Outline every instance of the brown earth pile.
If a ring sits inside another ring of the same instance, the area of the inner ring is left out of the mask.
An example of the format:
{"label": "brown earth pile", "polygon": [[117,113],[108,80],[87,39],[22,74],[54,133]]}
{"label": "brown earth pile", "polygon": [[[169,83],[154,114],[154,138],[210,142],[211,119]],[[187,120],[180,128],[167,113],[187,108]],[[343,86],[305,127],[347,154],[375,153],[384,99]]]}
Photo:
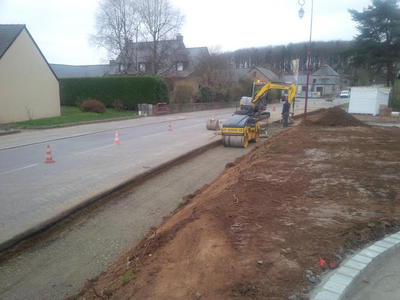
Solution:
{"label": "brown earth pile", "polygon": [[320,113],[309,116],[306,120],[301,122],[301,125],[306,126],[339,126],[343,127],[350,126],[366,126],[366,125],[351,115],[344,112],[344,110],[338,107],[333,108],[321,110]]}
{"label": "brown earth pile", "polygon": [[[400,130],[394,128],[358,127],[332,127],[328,126],[298,126],[275,136],[227,169],[217,180],[192,197],[188,205],[177,212],[140,242],[138,246],[124,255],[97,278],[88,283],[75,299],[285,299],[289,296],[305,297],[310,284],[317,282],[318,277],[309,274],[318,274],[322,271],[319,265],[320,259],[340,261],[347,252],[398,228],[400,208]],[[318,124],[331,124],[320,117],[334,115],[335,124],[349,124],[353,120],[341,110],[343,121],[339,117],[339,110],[323,112],[315,119]]]}

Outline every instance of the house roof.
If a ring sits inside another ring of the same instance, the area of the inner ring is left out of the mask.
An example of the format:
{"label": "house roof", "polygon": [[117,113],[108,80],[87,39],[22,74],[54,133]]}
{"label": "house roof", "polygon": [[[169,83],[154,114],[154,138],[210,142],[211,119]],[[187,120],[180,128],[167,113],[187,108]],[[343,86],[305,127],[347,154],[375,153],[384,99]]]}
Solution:
{"label": "house roof", "polygon": [[186,48],[190,57],[193,61],[195,63],[199,62],[202,57],[204,56],[208,56],[209,54],[208,48],[206,47],[194,47],[190,48]]}
{"label": "house roof", "polygon": [[0,60],[24,29],[25,29],[26,32],[34,45],[39,52],[45,62],[56,79],[58,80],[58,78],[56,74],[50,66],[48,62],[38,46],[28,30],[24,24],[0,24]]}
{"label": "house roof", "polygon": [[318,70],[311,75],[315,76],[341,76],[334,70],[328,65],[322,65],[319,70]]}
{"label": "house roof", "polygon": [[265,76],[272,81],[280,81],[280,79],[275,73],[268,69],[261,67],[254,67],[254,69],[256,69]]}
{"label": "house roof", "polygon": [[49,65],[56,74],[58,78],[70,78],[93,77],[101,77],[108,74],[110,69],[110,65],[74,65],[54,64]]}
{"label": "house roof", "polygon": [[18,25],[0,24],[0,59],[5,53],[15,40],[23,29],[25,28],[25,25],[17,24]]}

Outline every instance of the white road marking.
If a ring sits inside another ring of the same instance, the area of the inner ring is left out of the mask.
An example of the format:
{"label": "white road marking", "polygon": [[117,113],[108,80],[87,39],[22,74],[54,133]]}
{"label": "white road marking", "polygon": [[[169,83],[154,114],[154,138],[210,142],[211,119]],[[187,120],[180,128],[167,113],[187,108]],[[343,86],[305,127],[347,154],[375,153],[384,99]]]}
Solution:
{"label": "white road marking", "polygon": [[40,164],[36,163],[34,164],[33,164],[22,167],[16,169],[8,170],[10,171],[1,172],[0,175],[3,175],[15,172],[26,169],[39,165]]}
{"label": "white road marking", "polygon": [[92,148],[84,151],[73,153],[76,154],[82,154],[94,151],[101,149],[104,149],[110,147],[114,147],[117,145],[111,144],[109,145],[103,146],[95,148]]}

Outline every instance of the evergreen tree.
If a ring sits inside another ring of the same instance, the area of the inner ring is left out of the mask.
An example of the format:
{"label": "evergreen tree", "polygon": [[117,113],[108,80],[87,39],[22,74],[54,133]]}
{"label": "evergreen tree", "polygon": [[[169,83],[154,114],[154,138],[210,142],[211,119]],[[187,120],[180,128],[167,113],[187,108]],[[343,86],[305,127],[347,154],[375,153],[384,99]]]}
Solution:
{"label": "evergreen tree", "polygon": [[378,69],[385,70],[386,74],[387,86],[393,86],[397,67],[396,65],[400,62],[400,9],[398,5],[398,0],[373,0],[371,5],[366,9],[361,12],[354,10],[349,10],[353,20],[357,23],[357,27],[359,34],[356,39],[353,51],[353,60],[354,64],[359,66],[364,65],[369,65]]}

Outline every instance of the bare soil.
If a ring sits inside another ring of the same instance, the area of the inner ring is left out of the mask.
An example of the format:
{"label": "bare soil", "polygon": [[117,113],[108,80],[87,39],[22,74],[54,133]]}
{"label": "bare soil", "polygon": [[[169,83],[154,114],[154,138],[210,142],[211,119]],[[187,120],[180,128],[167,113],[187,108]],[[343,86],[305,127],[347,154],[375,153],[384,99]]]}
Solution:
{"label": "bare soil", "polygon": [[354,249],[399,228],[400,222],[400,129],[363,126],[343,111],[332,109],[323,111],[310,117],[306,125],[292,128],[273,137],[244,157],[229,165],[217,180],[194,195],[187,196],[190,202],[164,221],[161,227],[153,230],[133,249],[121,257],[98,277],[88,282],[80,294],[71,299],[284,299],[296,295],[297,299],[306,298],[311,283],[309,273],[320,274],[326,267],[320,264],[321,258],[334,268],[346,254],[348,249]]}
{"label": "bare soil", "polygon": [[400,117],[396,116],[390,116],[386,117],[380,116],[376,116],[361,114],[354,114],[353,116],[359,120],[364,122],[368,122],[387,123],[400,123]]}

